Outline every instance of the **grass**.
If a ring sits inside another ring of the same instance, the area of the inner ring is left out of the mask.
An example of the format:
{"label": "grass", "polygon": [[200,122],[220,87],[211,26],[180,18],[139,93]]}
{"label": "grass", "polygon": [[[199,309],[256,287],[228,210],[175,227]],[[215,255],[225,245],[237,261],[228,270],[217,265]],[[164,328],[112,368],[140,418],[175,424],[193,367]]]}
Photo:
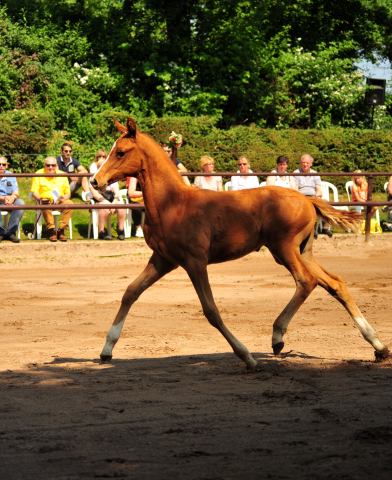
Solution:
{"label": "grass", "polygon": [[[74,210],[72,217],[72,226],[73,240],[85,240],[88,236],[89,210]],[[27,234],[33,231],[36,211],[32,210],[30,211],[25,211],[21,221],[21,241],[28,240]],[[24,200],[26,204],[35,204],[35,201],[31,201],[29,198],[29,193],[31,190],[32,178],[21,179],[17,179],[20,191],[20,197]],[[385,193],[379,193],[375,192],[373,195],[373,201],[385,201],[386,199]],[[81,193],[78,192],[78,194],[72,197],[72,201],[77,204],[82,204],[84,203],[81,197]],[[117,231],[117,215],[112,215],[112,228],[113,232]],[[380,221],[386,221],[386,214],[379,207]],[[48,231],[43,228],[42,235],[42,240],[47,240],[49,236]],[[339,201],[347,201],[347,195],[339,195]],[[334,233],[346,233],[342,230],[334,229]],[[132,234],[135,231],[133,225]],[[124,186],[119,188],[125,188],[125,184]],[[92,237],[91,241],[95,241]],[[116,238],[115,233],[113,238]]]}

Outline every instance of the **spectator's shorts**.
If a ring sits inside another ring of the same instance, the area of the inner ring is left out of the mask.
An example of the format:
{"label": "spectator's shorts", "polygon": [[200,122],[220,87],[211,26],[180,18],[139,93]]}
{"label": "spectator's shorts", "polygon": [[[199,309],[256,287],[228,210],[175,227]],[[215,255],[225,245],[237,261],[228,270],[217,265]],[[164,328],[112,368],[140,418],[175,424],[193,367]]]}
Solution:
{"label": "spectator's shorts", "polygon": [[78,181],[71,181],[69,185],[70,187],[71,195],[72,195],[77,192],[81,185]]}

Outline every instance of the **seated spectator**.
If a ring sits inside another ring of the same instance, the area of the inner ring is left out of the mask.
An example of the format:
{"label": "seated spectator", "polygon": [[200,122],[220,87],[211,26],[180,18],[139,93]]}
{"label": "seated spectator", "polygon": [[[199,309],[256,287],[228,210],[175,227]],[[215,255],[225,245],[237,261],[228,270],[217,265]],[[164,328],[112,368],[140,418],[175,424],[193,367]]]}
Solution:
{"label": "seated spectator", "polygon": [[93,174],[94,174],[98,171],[98,167],[97,165],[99,160],[105,160],[107,157],[107,152],[103,149],[99,149],[96,154],[93,162],[90,166],[89,168],[89,172]]}
{"label": "seated spectator", "polygon": [[392,199],[392,175],[389,179],[387,189],[387,201],[391,201]]}
{"label": "seated spectator", "polygon": [[[112,208],[107,210],[103,209],[98,210],[98,230],[99,232],[98,239],[109,240],[113,238],[105,232],[105,224],[110,213],[111,214],[117,214],[118,226],[118,240],[125,240],[124,227],[126,215],[126,209],[118,209]],[[121,203],[119,185],[117,181],[107,187],[105,192],[100,192],[90,185],[90,190],[95,201],[99,204],[104,204],[113,205]],[[100,159],[97,163],[98,170],[104,162],[104,159]]]}
{"label": "seated spectator", "polygon": [[258,178],[255,176],[248,176],[247,173],[254,173],[250,169],[250,165],[248,159],[245,157],[240,157],[238,161],[239,170],[236,172],[242,174],[241,176],[237,176],[231,177],[231,190],[233,191],[254,188],[258,188],[259,186]]}
{"label": "seated spectator", "polygon": [[[13,173],[7,170],[8,161],[4,156],[0,156],[0,205],[24,205],[24,201],[19,198],[19,188],[15,177],[1,177],[4,173]],[[19,243],[19,238],[15,235],[24,212],[24,210],[13,210],[10,214],[7,231],[3,225],[2,215],[0,213],[0,242],[4,240],[9,240],[14,243]]]}
{"label": "seated spectator", "polygon": [[[143,198],[140,184],[136,178],[132,177],[127,179],[127,185],[128,191],[127,193],[129,201],[132,204],[143,203]],[[132,217],[134,224],[136,228],[136,232],[135,236],[141,238],[145,237],[144,236],[141,225],[142,221],[142,215],[145,210],[143,209],[132,209]]]}
{"label": "seated spectator", "polygon": [[[55,177],[49,176],[47,177],[34,177],[33,180],[31,190],[35,199],[41,204],[61,204],[72,205],[73,203],[70,199],[70,186],[67,177]],[[56,232],[52,210],[42,210],[42,214],[45,221],[46,227],[49,231],[49,239],[52,243],[58,241],[67,242],[64,231],[69,226],[69,221],[73,213],[72,209],[67,209],[62,211],[59,230]],[[37,171],[38,174],[45,173],[49,174],[62,173],[57,167],[56,157],[47,157],[44,164],[44,168]]]}
{"label": "seated spectator", "polygon": [[[71,174],[76,172],[79,173],[88,173],[86,169],[82,166],[78,160],[72,157],[71,158],[72,148],[69,143],[63,143],[61,150],[61,156],[57,157],[56,158],[58,169],[63,172]],[[71,195],[75,194],[81,185],[84,192],[89,192],[89,184],[88,177],[68,177],[70,187]]]}
{"label": "seated spectator", "polygon": [[[201,177],[195,176],[194,187],[216,191],[223,191],[222,180],[222,176],[199,176]],[[214,167],[214,161],[211,157],[207,156],[202,156],[200,160],[200,164],[201,168],[204,173],[213,173]]]}
{"label": "seated spectator", "polygon": [[[294,176],[295,185],[298,191],[306,196],[322,198],[321,178],[318,176]],[[306,154],[301,157],[301,167],[293,172],[296,173],[317,173],[311,167],[313,163],[313,159],[310,155]]]}
{"label": "seated spectator", "polygon": [[[187,171],[186,167],[180,162],[178,158],[176,160],[176,164],[177,168],[180,173],[186,173]],[[161,145],[163,150],[164,150],[168,157],[171,159],[172,151],[170,147],[165,143]],[[189,186],[190,186],[190,183],[188,177],[184,176],[182,176],[182,178],[185,184]]]}
{"label": "seated spectator", "polygon": [[266,186],[280,186],[286,188],[296,189],[296,184],[293,176],[287,176],[283,174],[287,172],[288,164],[289,160],[288,157],[283,155],[277,158],[277,168],[270,173],[279,173],[281,176],[269,176],[267,179]]}
{"label": "seated spectator", "polygon": [[[364,176],[359,175],[353,177],[352,193],[352,202],[363,202],[367,201],[368,185]],[[371,215],[373,216],[377,210],[378,206],[373,206],[371,209]],[[353,208],[360,213],[362,208],[363,207],[359,206]],[[354,173],[360,174],[362,171],[357,169]]]}
{"label": "seated spectator", "polygon": [[[322,194],[321,179],[319,176],[307,176],[294,176],[295,186],[298,191],[306,196],[313,197],[322,198]],[[313,163],[313,159],[310,155],[306,154],[301,157],[301,167],[293,172],[296,173],[317,173],[311,167]],[[329,225],[325,225],[321,233],[326,235],[330,237],[333,235],[331,229]],[[315,231],[314,237],[317,238],[317,232]]]}

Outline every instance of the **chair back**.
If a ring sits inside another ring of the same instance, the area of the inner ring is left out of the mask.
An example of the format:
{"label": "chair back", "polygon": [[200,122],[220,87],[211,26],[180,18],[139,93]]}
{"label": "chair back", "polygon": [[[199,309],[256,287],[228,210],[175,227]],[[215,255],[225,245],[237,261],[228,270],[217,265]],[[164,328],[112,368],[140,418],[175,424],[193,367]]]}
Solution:
{"label": "chair back", "polygon": [[260,183],[259,187],[263,187],[267,185],[265,184],[268,182],[265,181]]}
{"label": "chair back", "polygon": [[386,194],[387,192],[389,182],[386,182],[384,185],[384,190]]}
{"label": "chair back", "polygon": [[346,192],[348,197],[348,201],[352,201],[351,200],[352,189],[353,181],[349,181],[345,183]]}
{"label": "chair back", "polygon": [[87,192],[83,191],[82,193],[82,197],[83,201],[90,201],[93,205],[95,202],[93,196],[91,192]]}
{"label": "chair back", "polygon": [[330,201],[330,190],[332,191],[332,195],[333,197],[332,201],[334,202],[338,202],[339,201],[338,196],[338,192],[336,186],[329,182],[323,181],[321,182],[322,192],[322,199],[328,201]]}
{"label": "chair back", "polygon": [[122,199],[122,203],[128,204],[129,203],[128,198],[128,194],[127,196],[128,189],[124,188],[126,189],[120,189],[120,198]]}
{"label": "chair back", "polygon": [[231,181],[227,181],[229,182],[226,182],[225,186],[225,190],[227,191],[231,190]]}

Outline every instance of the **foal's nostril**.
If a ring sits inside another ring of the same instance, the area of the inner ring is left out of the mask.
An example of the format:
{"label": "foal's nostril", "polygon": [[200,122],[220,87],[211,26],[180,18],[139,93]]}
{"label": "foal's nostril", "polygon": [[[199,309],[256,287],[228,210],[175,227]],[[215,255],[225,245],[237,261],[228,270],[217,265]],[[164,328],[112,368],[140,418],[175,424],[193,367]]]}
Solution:
{"label": "foal's nostril", "polygon": [[98,185],[98,183],[96,179],[94,178],[92,181],[91,179],[91,183],[94,188],[96,188]]}

